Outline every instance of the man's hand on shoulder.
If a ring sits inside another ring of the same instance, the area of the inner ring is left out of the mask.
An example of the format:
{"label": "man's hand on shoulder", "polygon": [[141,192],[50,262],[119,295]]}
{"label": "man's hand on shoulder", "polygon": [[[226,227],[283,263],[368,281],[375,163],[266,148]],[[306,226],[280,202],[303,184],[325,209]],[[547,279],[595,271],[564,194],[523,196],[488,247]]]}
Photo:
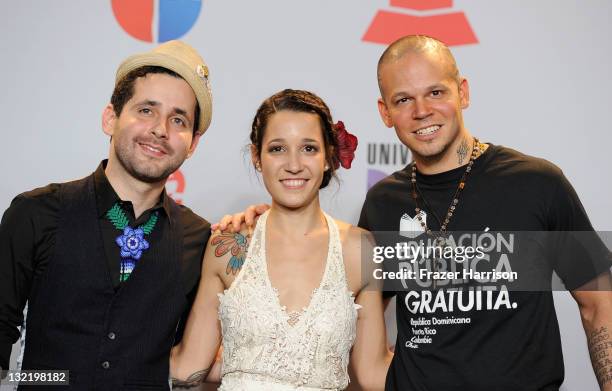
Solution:
{"label": "man's hand on shoulder", "polygon": [[250,232],[254,228],[258,217],[270,208],[270,205],[266,204],[259,204],[257,205],[251,205],[242,212],[236,213],[232,215],[225,215],[219,222],[212,225],[211,228],[213,232],[217,230],[226,231],[233,233],[241,232],[240,231],[245,224],[247,228]]}

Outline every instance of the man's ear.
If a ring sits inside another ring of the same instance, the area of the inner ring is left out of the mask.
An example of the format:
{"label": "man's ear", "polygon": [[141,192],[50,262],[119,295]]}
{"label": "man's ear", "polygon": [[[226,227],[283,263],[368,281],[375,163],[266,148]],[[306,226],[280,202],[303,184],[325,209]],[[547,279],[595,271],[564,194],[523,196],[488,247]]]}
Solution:
{"label": "man's ear", "polygon": [[187,158],[191,157],[193,153],[194,153],[202,135],[202,133],[201,133],[197,132],[199,133],[194,134],[187,156]]}
{"label": "man's ear", "polygon": [[102,128],[104,133],[112,137],[114,133],[115,127],[115,123],[117,119],[117,116],[111,103],[108,103],[104,109],[102,115]]}
{"label": "man's ear", "polygon": [[466,78],[462,78],[459,85],[459,93],[461,108],[464,109],[468,108],[470,103],[469,88],[469,84]]}
{"label": "man's ear", "polygon": [[378,108],[381,118],[385,125],[389,128],[393,127],[393,122],[391,118],[387,107],[383,99],[379,98],[377,104],[378,102]]}

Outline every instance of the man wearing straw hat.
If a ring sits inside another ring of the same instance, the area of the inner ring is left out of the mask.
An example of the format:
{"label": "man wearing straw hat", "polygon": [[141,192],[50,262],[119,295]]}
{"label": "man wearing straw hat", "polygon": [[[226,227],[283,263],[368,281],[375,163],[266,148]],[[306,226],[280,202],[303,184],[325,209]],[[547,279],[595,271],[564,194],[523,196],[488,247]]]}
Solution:
{"label": "man wearing straw hat", "polygon": [[[0,227],[0,368],[8,369],[12,343],[16,342],[23,319],[22,311],[27,301],[27,333],[22,370],[68,370],[70,385],[75,389],[168,389],[168,358],[180,318],[186,312],[197,285],[204,247],[210,233],[209,223],[185,207],[177,205],[164,191],[166,180],[194,151],[211,121],[212,101],[206,64],[193,48],[179,41],[170,41],[149,52],[128,57],[118,68],[113,94],[102,115],[102,129],[110,138],[109,155],[88,178],[66,183],[53,184],[17,195],[4,214]],[[20,390],[30,387],[22,383]]]}

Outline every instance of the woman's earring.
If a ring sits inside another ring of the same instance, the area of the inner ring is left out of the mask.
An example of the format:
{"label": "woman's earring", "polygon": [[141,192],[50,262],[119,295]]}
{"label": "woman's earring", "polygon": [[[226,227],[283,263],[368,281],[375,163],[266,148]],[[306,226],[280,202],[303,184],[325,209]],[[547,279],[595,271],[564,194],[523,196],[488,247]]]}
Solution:
{"label": "woman's earring", "polygon": [[255,167],[257,171],[261,172],[261,166],[259,161],[258,160],[255,164]]}
{"label": "woman's earring", "polygon": [[327,164],[325,164],[324,171],[328,171],[329,169],[329,165]]}

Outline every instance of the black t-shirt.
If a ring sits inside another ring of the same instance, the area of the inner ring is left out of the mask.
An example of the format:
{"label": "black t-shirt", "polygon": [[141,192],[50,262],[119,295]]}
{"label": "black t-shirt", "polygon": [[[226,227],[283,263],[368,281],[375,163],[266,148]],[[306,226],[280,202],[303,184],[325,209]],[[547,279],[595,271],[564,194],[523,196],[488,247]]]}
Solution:
{"label": "black t-shirt", "polygon": [[[484,291],[463,292],[463,297],[441,291],[397,291],[397,323],[398,333],[394,358],[387,377],[386,390],[419,391],[471,390],[476,391],[557,390],[563,381],[564,371],[559,330],[551,292],[511,291],[507,293],[506,305],[486,305],[488,299],[494,304],[501,293],[495,292],[490,298]],[[448,227],[448,231],[592,231],[592,226],[575,192],[559,168],[544,160],[531,157],[505,147],[492,145],[475,162]],[[371,231],[397,231],[415,216],[415,206],[412,198],[411,165],[384,179],[370,189],[362,210],[359,226]],[[435,175],[416,175],[428,227],[436,231],[447,211],[461,177],[466,166]],[[578,262],[553,267],[569,289],[575,289],[610,267],[608,259],[584,267]]]}

